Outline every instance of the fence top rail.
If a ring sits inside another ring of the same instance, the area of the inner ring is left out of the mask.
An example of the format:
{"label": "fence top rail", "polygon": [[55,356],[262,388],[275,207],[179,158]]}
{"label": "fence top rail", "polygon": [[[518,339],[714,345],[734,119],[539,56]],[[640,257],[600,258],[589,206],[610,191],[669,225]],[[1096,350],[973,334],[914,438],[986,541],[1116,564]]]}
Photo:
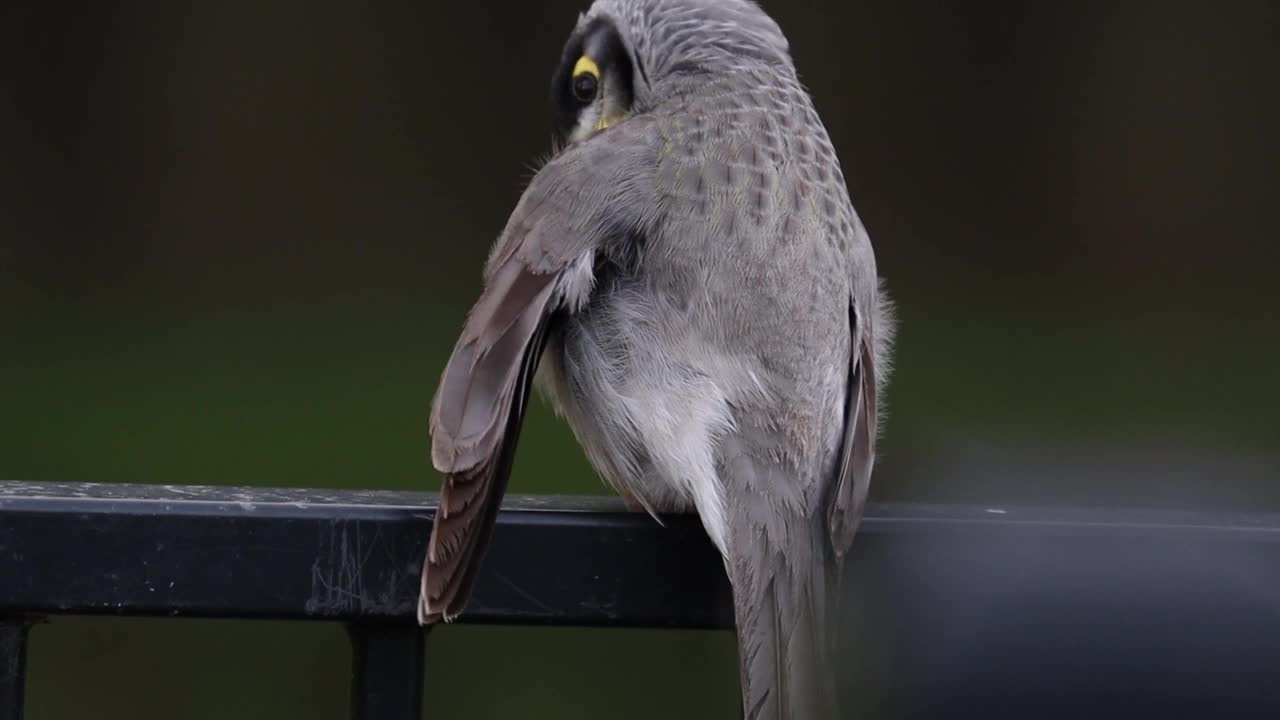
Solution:
{"label": "fence top rail", "polygon": [[[404,491],[143,484],[9,481],[0,481],[0,512],[80,512],[180,514],[243,515],[310,513],[340,519],[365,515],[371,511],[395,514],[411,513],[428,522],[437,504],[438,493]],[[1072,525],[1105,528],[1253,531],[1280,532],[1280,512],[1241,512],[1099,507],[990,504],[870,503],[865,521],[867,529],[893,523],[931,524],[977,523],[995,527]],[[559,515],[584,514],[619,514],[643,524],[652,521],[646,516],[629,512],[618,497],[606,496],[508,494],[503,503],[503,515],[519,512],[541,512]]]}
{"label": "fence top rail", "polygon": [[[309,619],[413,623],[419,571],[436,496],[430,493],[0,481],[0,612]],[[508,496],[464,622],[727,629],[732,623],[732,605],[721,561],[694,516],[667,516],[660,525],[647,515],[629,512],[613,497]],[[1206,547],[1238,557],[1262,546],[1272,558],[1280,547],[1280,514],[994,506],[872,505],[851,558],[856,584],[890,586],[903,574],[939,573],[938,558],[949,557],[947,572],[1006,579],[1024,571],[1023,564],[1055,562],[1064,567],[1088,559],[1090,568],[1116,568],[1103,582],[1131,583],[1121,561],[1150,567],[1168,558],[1169,548]]]}

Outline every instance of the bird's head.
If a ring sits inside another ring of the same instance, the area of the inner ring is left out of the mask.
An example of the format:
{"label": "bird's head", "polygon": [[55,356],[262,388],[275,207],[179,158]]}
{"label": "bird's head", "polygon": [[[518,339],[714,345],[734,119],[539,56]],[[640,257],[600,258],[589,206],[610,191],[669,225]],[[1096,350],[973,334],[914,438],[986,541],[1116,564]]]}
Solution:
{"label": "bird's head", "polygon": [[752,0],[597,0],[581,17],[566,43],[553,79],[551,93],[556,139],[566,146],[606,129],[632,115],[650,110],[676,94],[688,92],[703,82],[744,72],[794,75],[787,42],[778,26]]}

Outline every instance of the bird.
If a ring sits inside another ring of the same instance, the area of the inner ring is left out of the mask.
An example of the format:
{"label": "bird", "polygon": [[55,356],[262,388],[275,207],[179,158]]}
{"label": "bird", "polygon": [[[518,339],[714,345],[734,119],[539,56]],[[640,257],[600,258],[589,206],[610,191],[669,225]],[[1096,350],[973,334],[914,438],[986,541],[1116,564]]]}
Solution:
{"label": "bird", "polygon": [[535,384],[571,429],[593,468],[634,507],[652,513],[695,512],[722,558],[732,588],[743,716],[752,720],[810,720],[837,716],[838,679],[833,664],[842,569],[864,511],[882,419],[896,328],[892,302],[880,277],[868,233],[855,211],[833,143],[796,71],[788,40],[774,19],[752,0],[596,0],[577,19],[552,78],[551,107],[556,149],[530,180],[484,264],[483,285],[441,376],[431,411],[432,464],[444,478],[421,577],[418,619],[422,625],[451,621],[463,612],[507,488],[521,425]]}

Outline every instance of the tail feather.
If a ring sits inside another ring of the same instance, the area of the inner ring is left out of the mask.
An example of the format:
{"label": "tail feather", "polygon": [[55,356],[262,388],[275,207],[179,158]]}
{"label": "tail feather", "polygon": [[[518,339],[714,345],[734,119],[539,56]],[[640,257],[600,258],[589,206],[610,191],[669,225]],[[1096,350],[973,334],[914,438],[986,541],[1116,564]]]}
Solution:
{"label": "tail feather", "polygon": [[726,471],[740,485],[730,497],[730,535],[726,565],[734,593],[743,704],[746,720],[828,720],[839,717],[834,667],[840,567],[828,533],[823,511],[804,512],[803,490],[795,473],[765,453],[751,449],[768,445],[761,437],[745,438],[740,435],[725,439]]}
{"label": "tail feather", "polygon": [[838,717],[834,662],[833,596],[828,589],[836,584],[829,568],[824,565],[803,570],[775,556],[767,565],[773,569],[770,577],[743,578],[743,572],[733,579],[735,590],[743,701],[746,720],[828,720]]}

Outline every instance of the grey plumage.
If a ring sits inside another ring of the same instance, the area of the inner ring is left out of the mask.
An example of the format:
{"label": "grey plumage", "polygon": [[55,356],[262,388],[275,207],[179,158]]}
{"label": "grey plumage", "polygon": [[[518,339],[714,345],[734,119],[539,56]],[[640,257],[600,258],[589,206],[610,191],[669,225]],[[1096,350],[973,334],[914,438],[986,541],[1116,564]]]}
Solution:
{"label": "grey plumage", "polygon": [[[871,473],[893,326],[867,234],[854,211],[829,137],[796,74],[783,33],[755,4],[744,0],[598,0],[580,20],[561,69],[602,47],[616,51],[599,75],[604,101],[566,106],[568,144],[533,178],[485,267],[485,290],[468,319],[437,393],[432,417],[433,461],[446,480],[423,574],[422,623],[461,613],[505,486],[532,370],[604,479],[649,511],[695,509],[723,555],[734,590],[746,717],[797,720],[833,717],[831,641],[841,564],[861,517]],[[611,114],[622,105],[627,116],[602,130]]]}

